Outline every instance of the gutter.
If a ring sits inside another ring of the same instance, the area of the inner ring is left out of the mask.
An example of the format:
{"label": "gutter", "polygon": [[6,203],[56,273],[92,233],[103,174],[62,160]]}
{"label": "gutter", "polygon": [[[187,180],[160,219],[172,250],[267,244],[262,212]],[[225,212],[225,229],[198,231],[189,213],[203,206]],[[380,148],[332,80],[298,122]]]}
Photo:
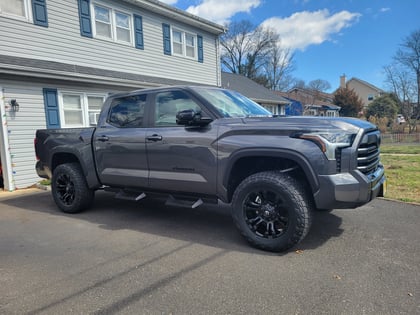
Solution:
{"label": "gutter", "polygon": [[123,0],[124,2],[129,3],[157,14],[165,16],[175,20],[183,22],[187,24],[192,25],[209,32],[218,35],[224,33],[227,29],[223,26],[219,24],[215,23],[203,18],[172,6],[156,0]]}

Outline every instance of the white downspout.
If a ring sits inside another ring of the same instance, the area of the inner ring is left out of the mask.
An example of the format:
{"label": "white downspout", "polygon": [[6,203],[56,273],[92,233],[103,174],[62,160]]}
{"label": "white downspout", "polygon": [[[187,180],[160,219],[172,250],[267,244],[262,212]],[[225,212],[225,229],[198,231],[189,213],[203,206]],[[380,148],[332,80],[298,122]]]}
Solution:
{"label": "white downspout", "polygon": [[216,59],[217,77],[217,85],[218,87],[222,87],[221,76],[221,63],[220,56],[221,58],[220,45],[220,40],[218,35],[216,38],[215,44],[216,46]]}
{"label": "white downspout", "polygon": [[4,93],[4,89],[0,87],[0,121],[1,125],[0,132],[0,147],[2,170],[3,176],[4,190],[11,191],[15,190],[15,185],[14,185],[12,164],[10,150],[8,134],[7,121]]}

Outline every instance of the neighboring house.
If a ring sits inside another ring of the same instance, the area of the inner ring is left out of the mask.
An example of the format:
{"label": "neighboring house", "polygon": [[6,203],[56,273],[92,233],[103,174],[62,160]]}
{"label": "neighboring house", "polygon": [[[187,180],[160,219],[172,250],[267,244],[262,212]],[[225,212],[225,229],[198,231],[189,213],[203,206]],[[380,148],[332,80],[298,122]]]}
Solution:
{"label": "neighboring house", "polygon": [[353,89],[358,96],[359,96],[363,103],[363,107],[365,108],[377,97],[383,95],[384,91],[369,83],[365,81],[361,80],[357,78],[352,78],[346,82],[346,75],[341,75],[340,78],[340,88],[346,87],[349,89]]}
{"label": "neighboring house", "polygon": [[290,102],[290,101],[274,93],[270,90],[248,78],[242,75],[234,74],[232,73],[222,72],[221,79],[222,77],[222,87],[228,89],[236,91],[246,96],[262,106],[268,110],[275,115],[285,115],[285,108]]}
{"label": "neighboring house", "polygon": [[303,109],[303,115],[315,116],[338,117],[341,107],[337,106],[333,104],[333,95],[331,94],[304,88],[296,88],[298,87],[292,89],[287,92],[277,92],[282,96],[300,103]]}
{"label": "neighboring house", "polygon": [[221,86],[221,75],[218,36],[225,31],[223,27],[155,0],[0,0],[0,117],[1,121],[0,138],[0,148],[5,190],[31,186],[39,180],[34,169],[35,159],[33,144],[35,130],[40,128],[79,127],[94,126],[103,101],[109,93],[126,90],[165,85],[188,84]]}

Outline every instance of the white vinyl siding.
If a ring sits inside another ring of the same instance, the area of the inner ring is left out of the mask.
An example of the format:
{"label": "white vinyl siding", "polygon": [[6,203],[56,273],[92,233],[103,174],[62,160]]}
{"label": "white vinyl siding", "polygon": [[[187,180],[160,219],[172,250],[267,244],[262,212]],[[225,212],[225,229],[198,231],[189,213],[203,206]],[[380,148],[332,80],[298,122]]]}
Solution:
{"label": "white vinyl siding", "polygon": [[34,149],[34,137],[36,129],[46,128],[42,87],[31,84],[20,85],[0,80],[0,85],[4,90],[4,100],[6,104],[12,99],[16,99],[20,106],[19,112],[10,111],[10,108],[6,110],[6,119],[8,134],[9,150],[6,150],[6,154],[10,154],[12,169],[12,182],[16,188],[25,188],[30,186],[41,180],[37,175],[35,171],[35,165],[36,161]]}
{"label": "white vinyl siding", "polygon": [[[136,49],[127,45],[117,45],[112,41],[80,36],[80,28],[77,1],[57,0],[49,0],[47,4],[48,12],[48,28],[38,27],[32,24],[13,19],[0,18],[0,54],[4,54],[18,57],[47,60],[77,65],[144,75],[208,85],[217,85],[220,73],[217,56],[217,36],[179,22],[155,14],[147,11],[142,11],[135,7],[119,2],[118,12],[130,12],[143,17],[144,50]],[[162,23],[167,23],[190,34],[199,34],[203,36],[204,63],[200,63],[193,59],[187,58],[174,58],[163,53]],[[92,28],[95,23],[92,19]],[[14,47],[13,51],[9,47]]]}

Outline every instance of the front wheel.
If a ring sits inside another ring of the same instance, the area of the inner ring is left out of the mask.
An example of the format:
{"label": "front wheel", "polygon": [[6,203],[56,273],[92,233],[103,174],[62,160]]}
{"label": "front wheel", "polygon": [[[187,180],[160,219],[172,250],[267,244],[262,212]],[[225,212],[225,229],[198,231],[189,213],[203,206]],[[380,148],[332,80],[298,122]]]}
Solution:
{"label": "front wheel", "polygon": [[236,189],[232,201],[232,216],[235,223],[241,233],[249,243],[258,248],[276,252],[283,251],[290,248],[300,242],[306,235],[310,228],[312,220],[312,214],[311,203],[308,196],[304,190],[295,179],[283,173],[275,171],[268,171],[254,174],[245,179]]}
{"label": "front wheel", "polygon": [[53,198],[58,207],[65,213],[75,213],[80,212],[90,207],[94,198],[94,190],[90,189],[89,188],[80,166],[78,163],[65,163],[67,164],[62,164],[56,167],[53,173],[51,185]]}

